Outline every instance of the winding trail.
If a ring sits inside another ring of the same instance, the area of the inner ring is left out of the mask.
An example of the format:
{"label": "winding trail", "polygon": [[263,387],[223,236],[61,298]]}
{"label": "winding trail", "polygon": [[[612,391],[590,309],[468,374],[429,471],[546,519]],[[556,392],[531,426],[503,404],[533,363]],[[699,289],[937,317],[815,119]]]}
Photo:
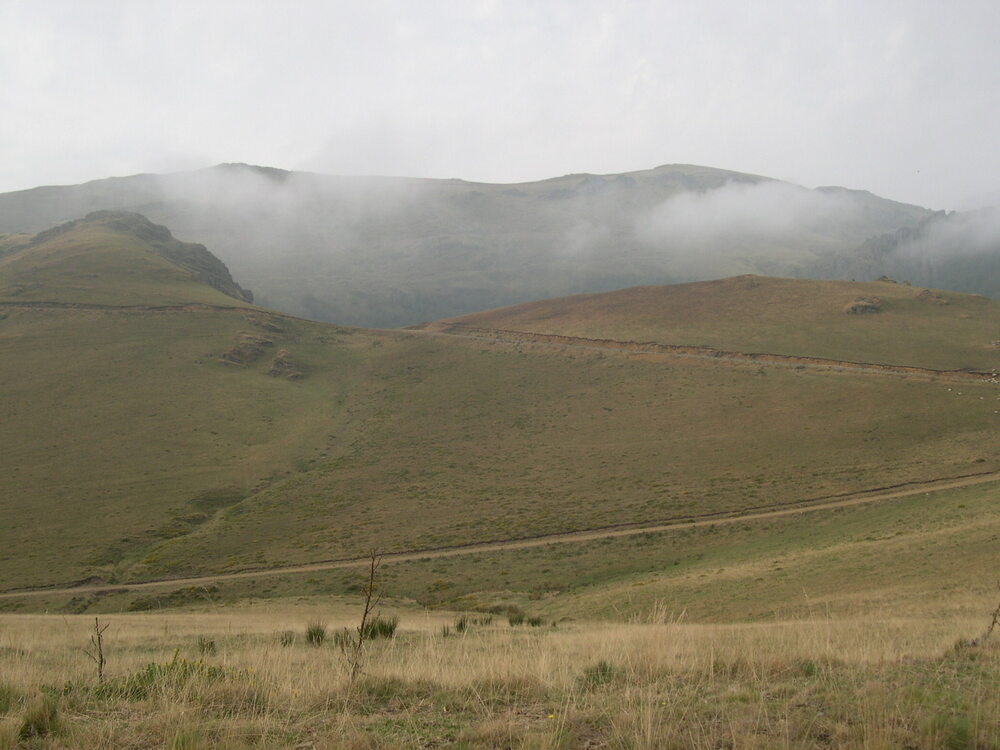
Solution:
{"label": "winding trail", "polygon": [[[726,511],[666,519],[659,522],[621,524],[574,531],[462,545],[407,550],[383,554],[382,563],[386,564],[540,547],[557,544],[577,544],[595,540],[768,519],[892,500],[930,492],[964,487],[1000,481],[1000,472],[992,471],[981,473],[871,489],[863,491],[747,508],[735,511]],[[0,599],[39,596],[91,594],[101,592],[138,591],[168,587],[189,587],[242,579],[306,573],[367,565],[369,557],[355,557],[265,569],[256,569],[211,575],[164,579],[125,584],[86,583],[72,586],[13,590],[0,593]]]}

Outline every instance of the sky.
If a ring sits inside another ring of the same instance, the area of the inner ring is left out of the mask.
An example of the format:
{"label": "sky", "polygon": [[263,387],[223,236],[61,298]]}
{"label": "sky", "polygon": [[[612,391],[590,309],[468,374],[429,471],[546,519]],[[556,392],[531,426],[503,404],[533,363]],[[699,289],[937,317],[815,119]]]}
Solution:
{"label": "sky", "polygon": [[491,182],[520,182],[579,172],[616,173],[671,163],[699,164],[786,179],[806,186],[841,185],[936,209],[965,209],[1000,203],[1000,43],[1000,1],[869,0],[627,2],[611,0],[322,1],[298,0],[0,0],[0,192],[138,173],[177,171],[233,161],[338,174],[452,177]]}

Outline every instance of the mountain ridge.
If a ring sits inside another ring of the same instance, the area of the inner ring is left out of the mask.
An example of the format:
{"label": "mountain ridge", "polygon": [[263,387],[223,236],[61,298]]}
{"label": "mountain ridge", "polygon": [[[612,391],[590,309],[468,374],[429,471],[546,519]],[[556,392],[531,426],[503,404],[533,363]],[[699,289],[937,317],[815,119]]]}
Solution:
{"label": "mountain ridge", "polygon": [[36,232],[99,209],[136,211],[170,228],[179,239],[207,245],[255,293],[260,304],[298,316],[350,325],[385,327],[403,326],[520,302],[648,284],[666,284],[751,273],[801,277],[817,276],[817,267],[833,274],[833,259],[848,254],[870,237],[920,224],[931,212],[847,188],[814,190],[762,176],[694,165],[670,164],[619,174],[575,173],[532,182],[493,184],[452,179],[335,176],[235,163],[165,175],[147,174],[99,180],[73,186],[50,186],[0,195],[0,232]]}

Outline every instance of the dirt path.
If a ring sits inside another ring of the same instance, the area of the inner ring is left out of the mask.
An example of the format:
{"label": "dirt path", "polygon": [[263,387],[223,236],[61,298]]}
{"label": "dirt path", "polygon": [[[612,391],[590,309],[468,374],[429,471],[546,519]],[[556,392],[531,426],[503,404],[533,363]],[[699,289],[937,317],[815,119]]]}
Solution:
{"label": "dirt path", "polygon": [[[579,543],[595,540],[715,525],[731,524],[840,508],[901,498],[929,492],[1000,481],[1000,472],[989,472],[845,494],[726,512],[721,512],[670,519],[650,524],[624,524],[524,538],[388,553],[383,556],[384,564],[539,547],[556,544]],[[196,586],[234,580],[313,572],[366,565],[369,558],[349,558],[276,568],[251,570],[222,574],[160,580],[128,584],[87,584],[57,588],[24,589],[0,593],[0,598],[57,595],[76,595],[100,592],[133,591],[158,588]]]}
{"label": "dirt path", "polygon": [[712,347],[590,338],[451,324],[438,329],[414,329],[430,335],[445,335],[515,344],[527,343],[563,348],[567,347],[592,351],[623,352],[657,357],[696,359],[731,364],[780,366],[801,369],[818,369],[830,372],[853,372],[932,379],[967,380],[1000,384],[1000,379],[996,371],[942,370],[912,366],[874,363],[756,352],[741,352],[716,349]]}

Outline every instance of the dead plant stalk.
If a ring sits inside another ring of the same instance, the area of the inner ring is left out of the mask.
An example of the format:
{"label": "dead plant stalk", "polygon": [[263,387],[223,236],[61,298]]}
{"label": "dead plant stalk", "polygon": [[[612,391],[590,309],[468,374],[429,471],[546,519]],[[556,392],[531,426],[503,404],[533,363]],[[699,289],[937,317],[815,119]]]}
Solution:
{"label": "dead plant stalk", "polygon": [[91,648],[83,650],[97,665],[98,679],[99,683],[103,684],[104,680],[104,669],[106,662],[103,646],[103,634],[110,626],[110,622],[101,627],[99,622],[99,618],[95,617],[94,634],[90,636]]}
{"label": "dead plant stalk", "polygon": [[368,621],[371,614],[381,601],[382,593],[377,590],[377,573],[382,560],[382,554],[372,549],[369,556],[369,570],[367,580],[362,589],[364,600],[364,607],[361,622],[357,630],[357,641],[355,645],[351,666],[350,679],[352,684],[363,670],[364,646],[369,636],[368,629]]}

